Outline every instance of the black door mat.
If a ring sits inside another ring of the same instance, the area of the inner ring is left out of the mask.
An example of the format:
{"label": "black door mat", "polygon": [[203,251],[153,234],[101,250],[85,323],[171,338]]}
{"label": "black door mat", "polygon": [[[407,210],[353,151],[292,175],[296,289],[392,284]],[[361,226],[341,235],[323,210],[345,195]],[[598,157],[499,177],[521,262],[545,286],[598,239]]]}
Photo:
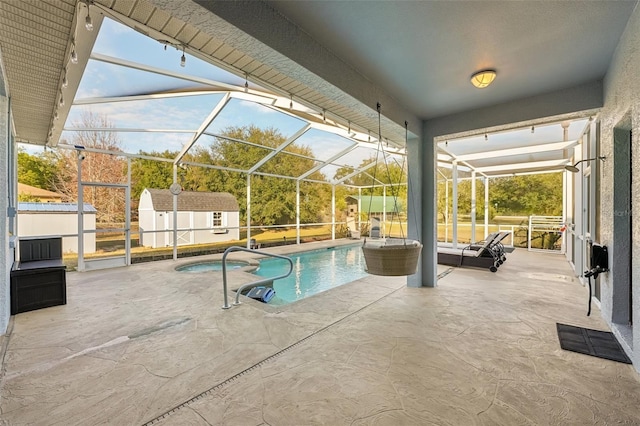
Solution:
{"label": "black door mat", "polygon": [[618,342],[613,333],[557,323],[557,331],[560,343],[562,349],[628,364],[631,364],[631,362]]}

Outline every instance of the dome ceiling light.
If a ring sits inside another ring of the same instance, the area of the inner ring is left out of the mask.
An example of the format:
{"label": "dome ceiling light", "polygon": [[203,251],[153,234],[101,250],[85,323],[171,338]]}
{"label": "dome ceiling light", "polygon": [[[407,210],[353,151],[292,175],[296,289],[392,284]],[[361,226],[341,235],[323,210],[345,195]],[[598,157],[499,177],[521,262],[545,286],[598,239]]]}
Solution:
{"label": "dome ceiling light", "polygon": [[477,88],[481,89],[487,87],[493,82],[496,77],[496,71],[492,69],[486,69],[488,70],[483,70],[476,73],[472,75],[471,79],[471,83]]}

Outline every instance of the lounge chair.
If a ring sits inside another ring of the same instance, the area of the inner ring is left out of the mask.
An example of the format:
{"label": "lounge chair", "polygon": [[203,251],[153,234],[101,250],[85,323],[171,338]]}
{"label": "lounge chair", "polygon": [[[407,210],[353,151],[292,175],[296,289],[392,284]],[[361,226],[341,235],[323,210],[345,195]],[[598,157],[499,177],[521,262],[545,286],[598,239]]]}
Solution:
{"label": "lounge chair", "polygon": [[353,239],[360,239],[361,237],[360,231],[356,229],[356,225],[354,221],[355,220],[351,220],[347,219],[347,237]]}
{"label": "lounge chair", "polygon": [[466,266],[483,268],[487,268],[492,272],[496,272],[501,263],[499,254],[490,247],[498,243],[502,233],[492,233],[483,241],[476,244],[469,245],[461,249],[457,249],[442,247],[438,247],[438,263],[451,266]]}
{"label": "lounge chair", "polygon": [[[490,244],[488,248],[490,250],[494,253],[498,260],[499,264],[505,263],[506,259],[506,252],[502,243],[502,242],[511,232],[500,232],[496,235],[492,234],[486,238],[492,237],[493,239]],[[478,243],[469,245],[469,249],[473,250],[477,250],[481,248],[484,244],[486,240]]]}

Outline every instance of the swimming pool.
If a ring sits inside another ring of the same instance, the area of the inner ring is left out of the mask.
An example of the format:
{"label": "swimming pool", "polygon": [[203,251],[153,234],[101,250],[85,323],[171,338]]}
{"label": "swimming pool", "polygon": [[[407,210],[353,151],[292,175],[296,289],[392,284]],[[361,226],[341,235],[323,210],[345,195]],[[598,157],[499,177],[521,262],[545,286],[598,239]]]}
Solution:
{"label": "swimming pool", "polygon": [[[277,295],[268,303],[272,305],[284,305],[359,279],[368,275],[365,271],[365,262],[360,245],[346,246],[317,250],[290,255],[294,266],[292,274],[287,278],[274,281],[273,287]],[[288,271],[288,261],[280,259],[262,259],[258,269],[252,273],[266,278],[284,274]]]}

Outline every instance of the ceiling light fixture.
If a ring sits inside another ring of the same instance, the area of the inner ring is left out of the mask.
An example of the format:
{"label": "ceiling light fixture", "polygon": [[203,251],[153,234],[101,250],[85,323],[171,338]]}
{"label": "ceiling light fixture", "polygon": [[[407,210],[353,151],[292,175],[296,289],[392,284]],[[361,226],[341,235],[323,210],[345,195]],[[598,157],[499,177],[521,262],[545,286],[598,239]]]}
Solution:
{"label": "ceiling light fixture", "polygon": [[73,41],[70,55],[70,59],[73,64],[77,64],[78,62],[78,57],[75,46],[75,41]]}
{"label": "ceiling light fixture", "polygon": [[87,14],[85,18],[85,27],[87,31],[93,31],[94,28],[91,16],[90,15],[90,5],[93,3],[92,0],[81,0],[81,3],[85,5],[87,10]]}
{"label": "ceiling light fixture", "polygon": [[87,6],[87,15],[85,19],[85,27],[87,31],[93,31],[94,26],[93,25],[91,16],[89,12],[88,5]]}
{"label": "ceiling light fixture", "polygon": [[488,70],[483,70],[476,73],[472,75],[471,79],[471,83],[477,88],[484,88],[488,86],[495,80],[496,76],[496,71],[492,69],[486,69]]}

